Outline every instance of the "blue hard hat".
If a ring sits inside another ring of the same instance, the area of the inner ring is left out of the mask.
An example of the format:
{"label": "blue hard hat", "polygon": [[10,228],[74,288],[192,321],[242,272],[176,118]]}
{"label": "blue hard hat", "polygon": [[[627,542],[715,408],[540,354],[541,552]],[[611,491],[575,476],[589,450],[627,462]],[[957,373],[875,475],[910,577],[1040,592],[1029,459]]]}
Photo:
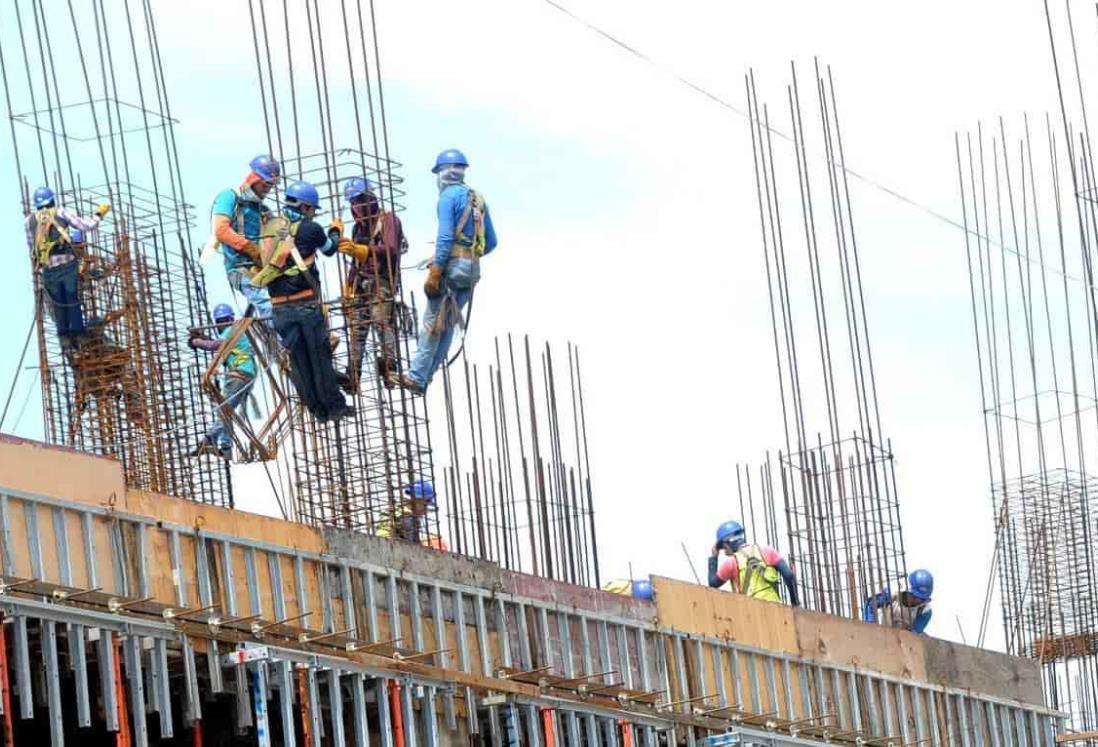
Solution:
{"label": "blue hard hat", "polygon": [[928,571],[924,569],[917,569],[909,574],[909,587],[908,592],[913,596],[921,601],[929,601],[932,595],[934,586],[933,575]]}
{"label": "blue hard hat", "polygon": [[651,601],[653,598],[653,589],[650,581],[646,579],[632,580],[632,588],[631,592],[633,597]]}
{"label": "blue hard hat", "polygon": [[319,207],[320,201],[319,195],[315,186],[307,182],[301,181],[292,183],[288,186],[285,193],[287,201],[294,201],[315,207]]}
{"label": "blue hard hat", "polygon": [[454,165],[468,167],[468,161],[465,155],[459,149],[448,149],[441,152],[437,157],[432,172],[436,174],[445,166]]}
{"label": "blue hard hat", "polygon": [[35,208],[38,209],[49,206],[55,202],[55,193],[48,187],[44,186],[36,189],[33,195],[33,203]]}
{"label": "blue hard hat", "polygon": [[77,244],[84,242],[83,230],[73,228],[69,233],[70,243]]}
{"label": "blue hard hat", "polygon": [[727,542],[731,542],[734,548],[739,544],[746,542],[746,534],[744,526],[740,522],[733,520],[729,520],[721,524],[718,528],[716,534],[716,542],[719,547]]}
{"label": "blue hard hat", "polygon": [[426,500],[429,505],[436,506],[436,495],[432,483],[427,480],[418,480],[405,488],[404,493],[416,499]]}
{"label": "blue hard hat", "polygon": [[253,158],[250,162],[251,171],[267,182],[275,182],[281,175],[281,170],[279,162],[271,156],[266,154],[262,154]]}
{"label": "blue hard hat", "polygon": [[232,306],[226,303],[218,303],[213,310],[213,317],[215,321],[220,321],[226,319],[232,319],[236,317]]}
{"label": "blue hard hat", "polygon": [[345,181],[343,188],[343,195],[345,200],[349,202],[357,197],[365,196],[366,194],[374,191],[374,185],[368,180],[362,177],[354,177]]}

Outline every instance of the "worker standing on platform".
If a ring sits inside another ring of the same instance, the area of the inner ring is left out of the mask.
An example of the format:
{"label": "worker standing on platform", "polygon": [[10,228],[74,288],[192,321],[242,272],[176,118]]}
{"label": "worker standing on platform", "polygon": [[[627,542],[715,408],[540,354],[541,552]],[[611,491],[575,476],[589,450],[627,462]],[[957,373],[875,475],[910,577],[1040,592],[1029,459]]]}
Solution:
{"label": "worker standing on platform", "polygon": [[254,271],[261,263],[258,244],[264,223],[270,211],[263,201],[281,177],[280,163],[270,155],[258,155],[250,163],[250,172],[238,188],[224,190],[216,196],[212,209],[212,235],[209,246],[218,247],[223,255],[227,279],[231,287],[243,295],[253,308],[249,313],[265,320],[271,317],[271,305],[267,289],[253,284],[250,279]]}
{"label": "worker standing on platform", "polygon": [[[241,335],[223,361],[224,374],[220,389],[224,401],[217,419],[207,432],[198,446],[191,452],[191,456],[214,453],[227,460],[232,460],[231,415],[242,410],[245,406],[254,384],[257,373],[254,350],[246,334]],[[193,349],[219,352],[232,332],[235,318],[232,307],[224,302],[215,306],[213,314],[217,332],[215,338],[204,335],[193,329],[187,344]]]}
{"label": "worker standing on platform", "polygon": [[33,258],[34,267],[40,274],[42,286],[50,299],[57,334],[65,350],[70,351],[79,345],[86,328],[79,294],[80,262],[83,258],[84,233],[95,230],[110,209],[109,204],[101,204],[96,210],[93,218],[84,218],[65,208],[57,207],[55,194],[48,186],[35,189],[32,199],[34,209],[26,219],[26,233]]}
{"label": "worker standing on platform", "polygon": [[390,375],[398,374],[398,351],[395,332],[394,303],[400,294],[400,257],[407,247],[400,219],[394,212],[383,210],[371,183],[363,177],[354,177],[344,183],[343,194],[350,207],[353,223],[350,239],[343,238],[343,223],[338,220],[333,221],[329,231],[339,239],[339,250],[355,259],[344,290],[344,298],[348,305],[349,358],[348,369],[343,380],[350,393],[358,391],[366,349],[367,334],[372,325],[380,343],[380,349],[375,361],[378,377],[391,387]]}
{"label": "worker standing on platform", "polygon": [[[747,543],[745,528],[737,521],[731,520],[723,523],[717,528],[716,539],[708,564],[708,583],[711,588],[720,588],[725,582],[731,582],[733,590],[752,598],[775,602],[781,602],[779,582],[784,581],[791,605],[795,607],[799,606],[796,577],[787,560],[774,548]],[[720,555],[722,549],[726,555],[722,562]]]}
{"label": "worker standing on platform", "polygon": [[863,620],[867,622],[881,622],[887,625],[907,630],[916,633],[923,633],[929,624],[932,614],[930,603],[933,592],[934,582],[933,575],[925,569],[918,569],[908,575],[909,588],[894,598],[888,588],[865,600],[863,608]]}
{"label": "worker standing on platform", "polygon": [[269,292],[274,327],[282,345],[290,353],[291,379],[302,402],[312,415],[320,421],[335,420],[354,413],[354,409],[344,401],[332,360],[332,346],[323,312],[319,273],[315,263],[317,251],[330,257],[337,252],[337,245],[314,219],[321,202],[315,185],[300,181],[289,185],[286,190],[282,217],[269,221],[265,228],[260,262],[263,267],[251,277],[251,283]]}
{"label": "worker standing on platform", "polygon": [[428,301],[416,350],[408,374],[392,376],[394,382],[417,393],[424,393],[439,367],[446,361],[456,324],[466,324],[463,314],[470,303],[475,286],[480,277],[480,258],[495,249],[497,240],[488,208],[482,195],[463,183],[468,162],[462,151],[450,149],[440,153],[432,170],[437,176],[437,183],[440,193],[437,211],[439,223],[435,251],[424,287]]}
{"label": "worker standing on platform", "polygon": [[377,536],[388,539],[397,539],[445,551],[449,548],[441,537],[431,534],[426,524],[426,518],[429,513],[437,510],[437,496],[431,482],[427,480],[417,480],[404,489],[404,498],[387,517],[378,524],[375,530]]}

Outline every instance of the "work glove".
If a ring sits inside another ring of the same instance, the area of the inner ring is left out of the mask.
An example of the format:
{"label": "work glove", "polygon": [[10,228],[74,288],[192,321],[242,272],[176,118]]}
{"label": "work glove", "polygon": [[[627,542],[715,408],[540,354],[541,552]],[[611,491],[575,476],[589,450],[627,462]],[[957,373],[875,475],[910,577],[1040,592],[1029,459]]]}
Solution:
{"label": "work glove", "polygon": [[261,255],[259,247],[253,242],[247,241],[239,251],[251,259],[257,265],[261,263]]}
{"label": "work glove", "polygon": [[369,254],[369,245],[359,244],[345,238],[338,241],[337,250],[352,257],[355,261],[364,262],[367,258]]}
{"label": "work glove", "polygon": [[98,206],[95,211],[95,215],[101,219],[109,212],[111,208],[108,203],[103,203]]}
{"label": "work glove", "polygon": [[431,263],[428,268],[428,275],[424,285],[424,293],[429,298],[438,298],[441,294],[441,284],[443,272],[443,267]]}
{"label": "work glove", "polygon": [[344,223],[338,218],[333,218],[329,226],[327,234],[335,240],[339,240],[342,238],[344,230]]}
{"label": "work glove", "polygon": [[199,333],[196,333],[196,331],[192,331],[191,335],[188,340],[188,346],[192,349],[199,350],[199,342],[206,339],[204,336]]}

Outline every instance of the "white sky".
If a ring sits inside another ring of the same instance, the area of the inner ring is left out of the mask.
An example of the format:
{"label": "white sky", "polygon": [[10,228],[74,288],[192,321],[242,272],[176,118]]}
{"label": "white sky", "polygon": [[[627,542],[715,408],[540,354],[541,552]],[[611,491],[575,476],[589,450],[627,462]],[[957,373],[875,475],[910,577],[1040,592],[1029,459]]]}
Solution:
{"label": "white sky", "polygon": [[[702,560],[718,522],[734,514],[734,463],[755,462],[782,444],[748,128],[744,120],[614,46],[540,0],[377,0],[392,152],[406,164],[409,194],[406,225],[417,259],[433,238],[434,189],[428,166],[436,151],[455,144],[471,157],[470,182],[487,194],[500,238],[500,250],[486,260],[468,352],[487,357],[494,334],[527,331],[554,342],[575,341],[582,350],[604,576],[651,573],[690,578],[680,541]],[[959,216],[953,134],[1002,114],[1012,119],[1055,106],[1042,4],[1028,0],[927,0],[914,6],[865,1],[752,3],[682,0],[673,4],[627,0],[574,0],[562,3],[684,77],[743,107],[743,75],[751,66],[782,130],[791,57],[808,85],[814,54],[834,69],[848,163],[855,169],[949,216]],[[909,567],[929,566],[937,576],[933,634],[959,640],[958,621],[971,642],[978,624],[993,539],[962,233],[856,181],[852,188],[884,427],[895,448]],[[246,4],[195,0],[155,3],[189,199],[203,210],[217,190],[238,183],[248,158],[264,148]],[[0,280],[11,325],[0,337],[0,358],[15,360],[30,316],[22,267]],[[1088,45],[1095,39],[1094,15],[1079,3]],[[16,204],[10,172],[3,177],[4,204]],[[10,241],[22,241],[17,220],[4,222]],[[1001,638],[997,603],[992,612],[991,642]],[[336,0],[321,0],[326,12],[339,12]]]}

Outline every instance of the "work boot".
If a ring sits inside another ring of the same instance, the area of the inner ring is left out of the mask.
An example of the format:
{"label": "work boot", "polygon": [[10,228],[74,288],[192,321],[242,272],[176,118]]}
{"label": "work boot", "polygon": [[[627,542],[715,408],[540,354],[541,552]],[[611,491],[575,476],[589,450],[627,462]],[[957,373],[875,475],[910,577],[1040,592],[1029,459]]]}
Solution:
{"label": "work boot", "polygon": [[375,360],[377,375],[380,381],[382,381],[386,389],[393,389],[395,385],[392,377],[399,372],[391,365],[389,359],[379,355]]}
{"label": "work boot", "polygon": [[419,385],[407,375],[396,372],[390,372],[386,380],[394,386],[398,386],[410,391],[414,394],[424,395],[425,390],[419,387]]}
{"label": "work boot", "polygon": [[357,394],[358,388],[354,371],[349,369],[347,372],[337,372],[337,377],[340,388],[346,393],[350,395]]}
{"label": "work boot", "polygon": [[218,448],[218,456],[223,459],[230,462],[232,461],[232,456],[233,452],[231,444],[229,445],[223,445]]}

